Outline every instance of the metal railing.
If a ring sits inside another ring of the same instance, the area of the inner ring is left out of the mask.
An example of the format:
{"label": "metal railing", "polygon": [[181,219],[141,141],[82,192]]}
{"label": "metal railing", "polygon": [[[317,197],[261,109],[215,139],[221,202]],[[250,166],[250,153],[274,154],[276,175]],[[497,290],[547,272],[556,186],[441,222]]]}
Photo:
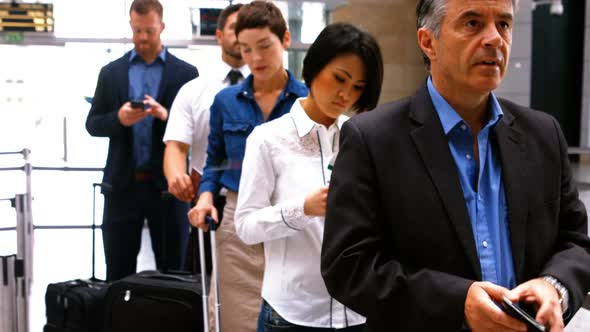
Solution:
{"label": "metal railing", "polygon": [[25,174],[25,193],[16,194],[13,198],[0,198],[0,201],[10,201],[11,207],[16,210],[16,227],[1,227],[0,231],[16,231],[17,237],[17,250],[16,257],[24,262],[24,273],[21,281],[17,283],[19,296],[17,300],[18,317],[24,317],[18,320],[18,332],[29,332],[29,298],[31,286],[33,278],[33,252],[34,230],[39,229],[95,229],[96,225],[65,225],[35,226],[33,222],[32,205],[31,175],[33,170],[48,171],[63,171],[65,172],[74,171],[78,172],[83,171],[98,172],[103,171],[103,168],[82,167],[58,167],[32,166],[29,156],[31,152],[28,148],[18,151],[0,152],[0,155],[22,155],[25,163],[21,166],[11,167],[0,167],[0,171],[23,171]]}
{"label": "metal railing", "polygon": [[24,159],[24,166],[20,167],[10,167],[0,169],[1,171],[10,170],[21,170],[25,172],[26,178],[26,193],[22,194],[17,194],[14,198],[10,198],[11,204],[16,211],[17,253],[17,259],[24,262],[22,277],[19,277],[16,284],[18,297],[17,295],[16,307],[18,320],[16,324],[17,331],[22,332],[29,332],[29,298],[32,281],[33,263],[33,231],[32,208],[31,181],[31,173],[32,169],[29,158],[30,154],[30,149],[24,149],[20,151],[6,152],[0,152],[0,155],[22,154]]}
{"label": "metal railing", "polygon": [[[0,156],[5,155],[23,155],[24,164],[20,166],[0,167],[0,172],[7,171],[23,171],[25,174],[25,193],[20,193],[8,198],[0,198],[0,202],[6,201],[10,201],[11,207],[16,210],[16,226],[12,227],[0,227],[0,232],[5,231],[16,231],[17,237],[17,258],[23,262],[24,276],[18,280],[18,292],[19,296],[17,300],[18,320],[18,327],[16,331],[21,332],[29,332],[29,298],[31,286],[33,278],[33,252],[34,230],[41,229],[45,230],[50,229],[91,229],[95,232],[96,226],[94,220],[92,224],[72,225],[33,225],[32,204],[31,175],[33,170],[42,171],[85,172],[102,172],[104,168],[88,167],[62,167],[32,166],[29,156],[31,152],[28,148],[18,151],[0,152]],[[93,218],[95,213],[94,208],[95,203],[93,200]],[[100,184],[93,183],[93,187],[100,186]],[[93,249],[95,244],[93,235]]]}

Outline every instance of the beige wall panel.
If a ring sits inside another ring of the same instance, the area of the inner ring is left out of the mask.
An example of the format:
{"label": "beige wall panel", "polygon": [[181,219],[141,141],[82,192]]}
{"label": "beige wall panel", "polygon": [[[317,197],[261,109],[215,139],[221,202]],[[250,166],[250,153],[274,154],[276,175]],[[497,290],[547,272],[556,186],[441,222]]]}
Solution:
{"label": "beige wall panel", "polygon": [[424,81],[426,74],[416,40],[415,17],[416,0],[350,0],[348,5],[335,9],[332,13],[331,18],[332,22],[349,22],[368,31],[375,36],[381,48],[384,60],[384,79],[381,97],[381,103],[404,97],[413,93]]}

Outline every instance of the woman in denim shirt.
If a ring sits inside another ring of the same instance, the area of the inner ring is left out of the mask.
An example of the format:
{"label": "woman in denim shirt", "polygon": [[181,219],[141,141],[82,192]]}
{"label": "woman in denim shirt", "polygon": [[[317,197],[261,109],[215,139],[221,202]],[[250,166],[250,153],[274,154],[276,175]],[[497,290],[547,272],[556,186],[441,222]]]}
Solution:
{"label": "woman in denim shirt", "polygon": [[214,198],[223,190],[227,190],[227,200],[223,213],[223,221],[217,231],[217,251],[221,316],[221,325],[224,331],[254,331],[261,303],[260,290],[264,266],[264,257],[262,244],[250,246],[244,244],[236,235],[233,221],[246,139],[253,129],[260,124],[280,117],[288,112],[296,99],[307,95],[308,89],[283,67],[283,53],[290,43],[290,35],[286,28],[286,23],[279,9],[273,3],[262,1],[255,1],[242,7],[239,12],[235,30],[243,59],[249,67],[252,74],[239,84],[226,88],[217,94],[211,107],[210,122],[210,132],[208,140],[207,160],[199,188],[199,198],[196,205],[189,213],[189,218],[193,226],[206,230],[205,216],[210,215],[218,222],[218,212],[214,206]]}
{"label": "woman in denim shirt", "polygon": [[310,91],[308,98],[300,98],[293,104],[290,113],[277,120],[257,127],[248,138],[240,185],[241,189],[235,215],[236,232],[244,242],[251,245],[264,243],[265,267],[262,291],[263,304],[258,323],[258,332],[296,331],[301,332],[337,331],[356,332],[362,330],[366,318],[330,297],[320,272],[320,255],[322,243],[327,194],[332,162],[338,153],[340,127],[349,118],[342,113],[352,110],[365,111],[375,107],[379,98],[383,74],[381,54],[377,43],[371,35],[349,24],[338,23],[326,26],[309,49],[303,63],[303,76]]}

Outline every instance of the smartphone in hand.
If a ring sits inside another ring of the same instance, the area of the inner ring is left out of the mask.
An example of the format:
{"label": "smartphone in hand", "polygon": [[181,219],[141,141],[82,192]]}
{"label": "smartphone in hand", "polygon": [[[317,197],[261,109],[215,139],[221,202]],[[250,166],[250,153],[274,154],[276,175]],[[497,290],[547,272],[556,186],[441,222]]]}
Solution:
{"label": "smartphone in hand", "polygon": [[516,304],[515,304],[506,297],[503,297],[503,300],[501,304],[502,309],[508,314],[513,317],[525,323],[529,329],[529,331],[544,332],[548,332],[547,328],[537,321],[522,309]]}
{"label": "smartphone in hand", "polygon": [[144,110],[144,108],[145,104],[144,104],[143,100],[131,100],[130,103],[132,108],[136,108],[139,109]]}

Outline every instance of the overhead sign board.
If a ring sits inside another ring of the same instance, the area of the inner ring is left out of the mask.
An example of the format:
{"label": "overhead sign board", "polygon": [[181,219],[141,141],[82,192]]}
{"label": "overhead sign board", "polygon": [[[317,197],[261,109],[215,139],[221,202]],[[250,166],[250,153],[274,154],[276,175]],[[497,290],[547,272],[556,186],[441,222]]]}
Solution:
{"label": "overhead sign board", "polygon": [[0,3],[0,31],[22,31],[45,32],[54,32],[53,4],[46,4],[36,3],[32,4],[14,3]]}

